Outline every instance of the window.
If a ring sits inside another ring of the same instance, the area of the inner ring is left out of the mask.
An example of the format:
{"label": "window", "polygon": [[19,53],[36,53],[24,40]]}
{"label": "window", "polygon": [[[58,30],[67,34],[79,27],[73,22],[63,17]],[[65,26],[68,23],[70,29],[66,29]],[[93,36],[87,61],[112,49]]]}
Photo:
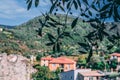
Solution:
{"label": "window", "polygon": [[60,68],[64,68],[64,64],[60,64]]}

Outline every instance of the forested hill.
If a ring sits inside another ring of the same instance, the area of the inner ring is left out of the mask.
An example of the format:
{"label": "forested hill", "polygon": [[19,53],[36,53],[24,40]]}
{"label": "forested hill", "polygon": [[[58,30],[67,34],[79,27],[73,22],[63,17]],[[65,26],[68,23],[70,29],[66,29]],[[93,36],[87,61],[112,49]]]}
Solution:
{"label": "forested hill", "polygon": [[16,26],[12,26],[0,24],[0,28],[4,28],[11,29],[15,27]]}
{"label": "forested hill", "polygon": [[[0,32],[0,52],[15,53],[20,54],[24,54],[26,56],[30,54],[38,53],[42,53],[46,52],[46,54],[50,53],[52,51],[51,48],[52,47],[48,47],[45,45],[48,41],[48,35],[47,37],[46,33],[51,33],[55,35],[56,35],[56,29],[53,27],[47,28],[46,26],[43,30],[43,37],[39,36],[37,31],[41,26],[39,22],[39,19],[44,20],[44,17],[42,16],[38,16],[33,19],[28,21],[28,22],[22,24],[11,29],[6,29],[2,32]],[[72,33],[71,34],[74,39],[74,40],[69,38],[65,38],[64,40],[64,44],[62,44],[62,51],[66,53],[68,55],[70,55],[74,53],[79,53],[78,51],[78,47],[77,42],[82,42],[83,40],[83,36],[85,36],[88,32],[92,31],[92,29],[88,23],[83,23],[82,20],[79,19],[79,20],[76,27],[72,30],[71,31]],[[68,26],[70,26],[70,24],[74,19],[74,17],[70,17],[72,16],[68,17]],[[63,15],[59,15],[60,21],[64,21],[65,16]],[[57,20],[58,18],[53,15],[51,17]],[[67,29],[70,30],[70,28]]]}

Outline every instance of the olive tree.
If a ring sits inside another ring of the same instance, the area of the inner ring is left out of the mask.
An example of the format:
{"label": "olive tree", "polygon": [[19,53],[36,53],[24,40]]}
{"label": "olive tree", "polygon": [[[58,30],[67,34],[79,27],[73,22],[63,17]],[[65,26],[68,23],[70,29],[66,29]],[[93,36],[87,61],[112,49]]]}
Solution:
{"label": "olive tree", "polygon": [[[59,52],[61,51],[61,47],[60,47],[63,41],[62,40],[63,38],[68,37],[72,38],[71,34],[72,30],[73,29],[75,28],[77,23],[78,23],[79,18],[82,18],[82,21],[85,22],[89,22],[89,23],[93,29],[92,31],[87,34],[83,37],[84,41],[85,42],[78,42],[78,43],[83,49],[79,51],[82,53],[89,53],[87,60],[87,62],[89,62],[91,57],[92,57],[94,49],[98,54],[99,46],[98,44],[101,43],[106,37],[110,42],[111,44],[107,46],[109,50],[110,49],[115,45],[119,45],[120,39],[120,34],[117,28],[117,25],[114,25],[114,24],[108,27],[108,24],[105,23],[106,21],[111,20],[114,22],[119,22],[120,20],[120,14],[119,12],[120,8],[120,4],[119,0],[50,0],[51,4],[52,4],[49,10],[48,9],[48,13],[42,15],[46,18],[42,21],[40,18],[39,21],[41,25],[41,26],[39,29],[38,33],[41,37],[42,35],[42,29],[45,27],[55,27],[57,35],[54,35],[50,33],[48,33],[49,43],[45,44],[48,46],[52,46],[54,52]],[[29,10],[31,7],[34,2],[36,8],[37,6],[38,8],[40,0],[26,0],[26,4],[28,5],[27,9]],[[74,19],[71,23],[71,30],[69,31],[67,31],[68,27],[68,16],[73,14],[75,13],[77,14]],[[65,15],[64,20],[63,22],[59,21],[60,19],[60,17],[58,17],[57,13],[59,13],[59,10],[63,12]],[[50,14],[54,14],[54,16],[57,16],[59,20],[56,20],[52,18]],[[113,30],[115,29],[118,31],[111,33],[109,32]]]}

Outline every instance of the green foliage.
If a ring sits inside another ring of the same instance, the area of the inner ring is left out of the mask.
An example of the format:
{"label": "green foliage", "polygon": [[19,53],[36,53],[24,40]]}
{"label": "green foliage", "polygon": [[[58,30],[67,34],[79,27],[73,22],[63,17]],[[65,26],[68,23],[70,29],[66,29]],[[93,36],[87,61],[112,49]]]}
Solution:
{"label": "green foliage", "polygon": [[78,58],[77,63],[78,68],[85,67],[86,67],[86,57],[83,55],[82,55]]}
{"label": "green foliage", "polygon": [[117,63],[118,65],[117,59],[112,59],[110,64],[110,68],[113,68],[115,70],[117,67]]}
{"label": "green foliage", "polygon": [[[65,20],[64,18],[63,23],[59,22],[62,20],[59,18],[60,21],[56,21],[55,19],[51,19],[49,15],[48,14],[44,17],[46,18],[44,22],[40,21],[42,26],[42,27],[39,31],[39,33],[42,33],[42,30],[45,25],[48,27],[52,26],[53,27],[57,27],[59,32],[60,33],[56,36],[53,37],[55,37],[53,41],[51,36],[51,39],[49,36],[50,43],[46,44],[49,46],[52,46],[54,52],[59,52],[61,51],[61,47],[60,47],[63,42],[63,38],[66,37],[71,37],[70,33],[71,35],[72,30],[71,30],[64,35],[66,29],[68,29],[68,14],[72,14],[72,9],[73,9],[81,15],[76,16],[78,17],[73,19],[75,20],[72,20],[71,27],[73,30],[77,24],[77,23],[79,16],[81,16],[83,20],[83,22],[90,22],[90,24],[93,29],[89,33],[85,35],[85,38],[81,37],[83,38],[85,43],[81,43],[81,41],[79,44],[82,48],[83,49],[79,51],[82,53],[89,53],[88,57],[87,62],[89,62],[91,57],[92,57],[94,49],[92,48],[94,47],[96,51],[96,54],[99,50],[100,45],[99,43],[103,42],[106,37],[112,44],[108,45],[108,49],[110,49],[115,45],[119,46],[119,32],[118,32],[114,34],[110,34],[110,32],[109,31],[114,29],[115,27],[115,25],[113,25],[109,30],[105,27],[107,26],[104,22],[107,20],[105,19],[111,18],[115,21],[120,21],[120,14],[118,13],[119,11],[119,7],[120,5],[118,0],[91,0],[93,1],[85,0],[55,0],[50,0],[51,4],[52,4],[50,10],[47,12],[50,13],[50,14],[54,12],[55,16],[57,16],[56,14],[58,10],[59,9],[66,13],[65,16]],[[31,6],[29,3],[32,1],[30,0],[26,1],[29,2],[28,5],[28,7],[32,7]],[[65,28],[58,28],[58,26],[62,26]],[[116,35],[117,33],[117,37]],[[117,43],[116,41],[117,39]],[[85,7],[82,7],[83,6]]]}
{"label": "green foliage", "polygon": [[37,53],[36,60],[39,61],[40,61],[41,57],[43,57],[43,54],[41,53]]}
{"label": "green foliage", "polygon": [[105,64],[102,62],[97,62],[99,63],[94,63],[92,67],[92,69],[103,70],[105,69]]}
{"label": "green foliage", "polygon": [[106,64],[108,63],[104,61],[106,60],[101,59],[101,57],[97,55],[93,55],[95,56],[92,56],[88,66],[89,67],[92,69],[97,70],[101,70],[103,71],[107,68],[105,67],[109,67],[107,69],[110,67]]}
{"label": "green foliage", "polygon": [[41,66],[37,64],[37,65],[32,66],[36,69],[37,69],[37,72],[32,75],[33,79],[34,80],[59,80],[59,75],[57,75],[61,72],[60,71],[58,68],[55,72],[50,72],[50,71],[47,67],[43,66]]}
{"label": "green foliage", "polygon": [[[60,49],[60,52],[65,52],[65,54],[70,55],[72,55],[74,53],[79,53],[77,49],[78,47],[77,43],[75,43],[82,40],[82,36],[83,36],[88,32],[90,28],[89,24],[83,23],[80,19],[78,20],[79,22],[76,26],[71,33],[68,32],[72,29],[71,28],[70,22],[74,20],[74,18],[72,17],[68,17],[68,22],[67,20],[68,24],[67,25],[69,26],[65,31],[64,33],[62,31],[61,24],[63,20],[64,22],[65,16],[66,15],[60,15],[59,13],[58,17],[60,18],[58,18],[53,15],[49,15],[49,17],[51,20],[55,19],[55,24],[59,24],[60,26],[58,27],[46,27],[41,31],[43,31],[42,34],[43,35],[42,37],[38,35],[38,27],[39,29],[42,25],[39,23],[39,19],[40,20],[44,21],[45,20],[44,16],[42,16],[36,17],[36,18],[29,21],[28,22],[18,26],[12,29],[7,29],[4,33],[2,32],[0,33],[1,41],[1,45],[0,43],[1,48],[0,50],[4,52],[6,49],[10,49],[7,47],[12,47],[12,45],[8,46],[3,45],[8,43],[5,42],[7,41],[11,41],[9,42],[13,41],[19,46],[15,48],[16,52],[19,52],[24,54],[25,56],[27,51],[29,53],[33,53],[33,54],[40,50],[43,52],[49,52],[46,54],[50,54],[48,53],[54,48],[50,46],[52,44],[54,46],[55,44],[55,51]],[[63,34],[61,36],[59,36],[59,40],[58,41],[60,42],[53,44],[51,42],[47,41],[52,38],[50,36],[51,33],[55,38],[54,40],[55,42],[56,37],[56,36],[60,35],[62,32]],[[8,37],[9,33],[8,35],[9,32],[12,37],[13,35],[13,38],[10,38]],[[80,24],[81,27],[79,29],[78,25],[79,26],[78,24]],[[59,21],[59,19],[61,23],[59,23],[58,23]],[[74,41],[75,38],[76,41]],[[48,25],[50,26],[49,23]],[[89,27],[84,27],[87,26]],[[46,34],[49,33],[50,33],[50,34]],[[48,45],[49,45],[49,46],[45,46]],[[73,37],[74,39],[72,39]],[[62,45],[61,43],[62,41]],[[67,36],[69,37],[66,37]],[[9,53],[9,50],[8,51]]]}
{"label": "green foliage", "polygon": [[34,75],[33,73],[33,80],[51,80],[53,76],[52,75],[52,74],[47,67],[38,65],[35,65],[34,68],[38,70]]}
{"label": "green foliage", "polygon": [[31,55],[31,52],[29,51],[25,51],[27,52],[24,52],[23,56],[24,56],[30,59]]}
{"label": "green foliage", "polygon": [[[83,53],[89,53],[88,57],[87,62],[89,62],[91,57],[92,57],[94,50],[97,53],[101,50],[105,49],[105,51],[109,52],[110,53],[108,50],[114,51],[118,51],[118,49],[114,49],[113,50],[114,46],[119,48],[120,44],[119,42],[120,38],[119,31],[114,24],[111,26],[107,28],[108,24],[104,23],[108,18],[113,18],[115,22],[120,20],[119,7],[120,5],[118,0],[94,0],[90,1],[86,0],[50,0],[51,4],[52,4],[50,9],[47,14],[43,14],[43,17],[35,19],[34,20],[33,22],[31,21],[22,25],[21,24],[22,28],[18,27],[12,31],[16,40],[21,40],[28,48],[33,49],[44,49],[45,52],[52,50],[53,50],[54,53],[60,53],[63,49],[64,51],[63,46],[67,44],[70,44],[70,46],[75,47],[77,47],[74,49],[78,49],[77,42],[80,46],[80,52]],[[71,19],[68,16],[73,14],[72,10],[73,8],[76,12],[80,12],[77,16]],[[26,4],[28,5],[28,10],[30,9],[33,3],[33,0],[26,0]],[[56,14],[59,9],[66,13],[65,14],[62,18],[60,15]],[[34,0],[35,6],[36,8],[39,4],[39,0]],[[86,26],[84,27],[79,24],[84,24],[83,22],[90,22],[90,26],[87,24],[84,25]],[[40,41],[41,43],[42,44],[36,44],[39,45],[41,46],[37,46],[34,43],[34,41]],[[79,17],[82,17],[82,22],[78,23],[79,21]],[[107,38],[109,45],[104,44],[106,41]],[[41,38],[45,38],[43,39],[39,39],[42,35],[43,37]],[[43,36],[43,33],[46,34],[47,32],[47,36],[45,35]],[[42,43],[46,43],[47,47],[43,44]],[[39,34],[39,38],[35,35]],[[54,13],[54,16],[49,14]],[[117,29],[117,31],[112,31],[115,29]],[[73,40],[71,40],[67,38],[71,38]],[[48,37],[48,39],[45,37],[49,36]],[[101,47],[104,46],[105,48]],[[10,35],[9,39],[11,37]],[[106,45],[107,47],[107,49],[106,49]],[[49,42],[47,41],[48,40],[49,40]],[[29,23],[29,27],[28,25]],[[79,35],[79,39],[78,37]]]}

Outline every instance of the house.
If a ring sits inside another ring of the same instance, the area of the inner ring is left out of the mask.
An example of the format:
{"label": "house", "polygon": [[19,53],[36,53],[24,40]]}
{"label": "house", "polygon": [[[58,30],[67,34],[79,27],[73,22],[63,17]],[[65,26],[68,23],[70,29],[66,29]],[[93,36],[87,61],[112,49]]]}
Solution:
{"label": "house", "polygon": [[87,71],[85,72],[79,72],[78,80],[101,80],[102,78],[103,76],[104,78],[105,74],[99,71]]}
{"label": "house", "polygon": [[118,63],[120,63],[120,53],[112,53],[111,55],[111,59],[117,59]]}
{"label": "house", "polygon": [[41,66],[49,66],[47,67],[51,70],[49,71],[54,71],[58,69],[58,67],[61,71],[65,71],[74,70],[76,69],[76,62],[74,60],[64,57],[53,58],[51,57],[43,57],[45,58],[41,58]]}
{"label": "house", "polygon": [[112,53],[111,55],[111,59],[110,57],[111,61],[113,59],[117,59],[118,64],[117,67],[116,72],[119,68],[120,70],[120,53]]}
{"label": "house", "polygon": [[58,67],[59,68],[63,71],[75,70],[76,68],[76,62],[73,60],[69,59],[65,57],[58,57],[60,58],[55,58],[50,61],[49,64],[49,68],[51,71],[55,71]]}
{"label": "house", "polygon": [[49,55],[48,57],[42,57],[41,60],[40,65],[43,66],[48,66],[49,64],[49,63],[53,58],[52,59]]}
{"label": "house", "polygon": [[99,71],[93,71],[90,69],[75,69],[77,70],[73,70],[65,72],[60,73],[60,80],[101,80],[99,79],[105,76],[104,73],[103,73]]}
{"label": "house", "polygon": [[79,80],[78,77],[78,73],[80,72],[91,71],[91,69],[75,69],[77,70],[72,70],[64,72],[61,72],[60,75],[60,80]]}

